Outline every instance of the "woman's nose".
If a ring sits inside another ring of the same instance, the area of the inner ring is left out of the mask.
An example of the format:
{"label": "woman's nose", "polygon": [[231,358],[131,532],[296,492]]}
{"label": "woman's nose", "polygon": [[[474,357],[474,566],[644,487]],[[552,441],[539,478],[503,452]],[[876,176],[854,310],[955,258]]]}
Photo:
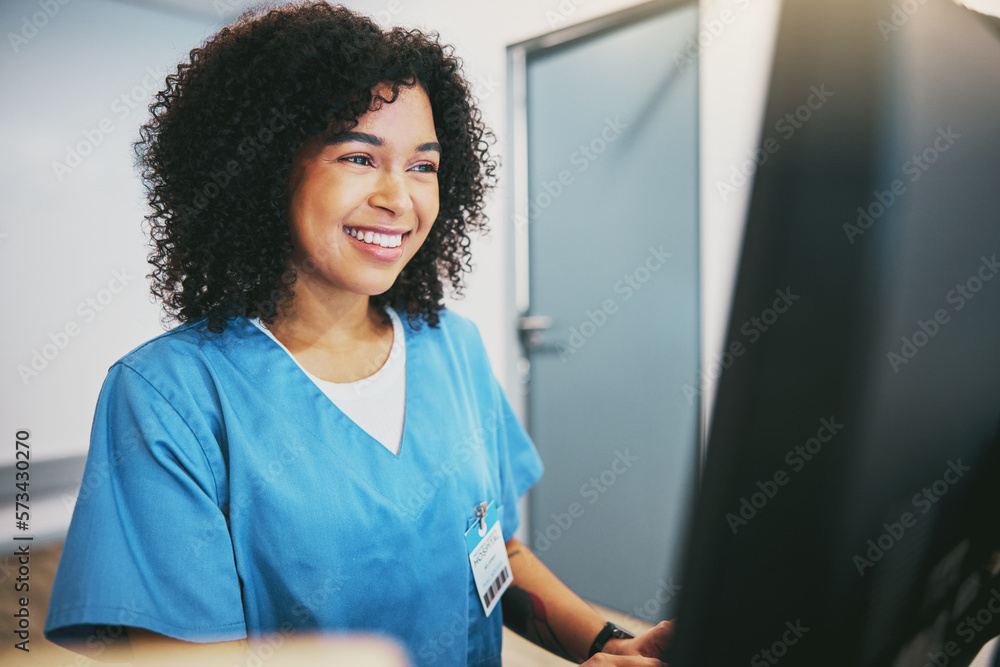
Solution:
{"label": "woman's nose", "polygon": [[410,192],[403,175],[392,171],[386,171],[379,175],[375,188],[369,198],[369,205],[386,210],[397,216],[409,211],[413,206]]}

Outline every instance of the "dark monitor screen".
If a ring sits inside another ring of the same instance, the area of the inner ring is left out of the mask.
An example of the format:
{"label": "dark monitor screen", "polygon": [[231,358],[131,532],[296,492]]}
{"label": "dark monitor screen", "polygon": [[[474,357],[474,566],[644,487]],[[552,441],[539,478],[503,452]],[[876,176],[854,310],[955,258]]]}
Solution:
{"label": "dark monitor screen", "polygon": [[726,344],[734,353],[719,382],[701,487],[690,524],[671,666],[776,665],[963,665],[1000,629],[1000,166],[1000,32],[995,21],[948,0],[834,1],[787,0],[783,5],[759,155],[768,154],[756,171]]}

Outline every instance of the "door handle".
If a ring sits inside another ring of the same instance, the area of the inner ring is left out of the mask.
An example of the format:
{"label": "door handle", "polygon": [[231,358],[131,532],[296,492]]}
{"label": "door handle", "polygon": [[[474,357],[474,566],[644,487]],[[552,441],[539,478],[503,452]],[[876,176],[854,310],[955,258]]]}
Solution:
{"label": "door handle", "polygon": [[517,326],[520,339],[526,355],[533,352],[556,351],[556,346],[544,343],[544,332],[552,327],[554,323],[552,317],[541,315],[527,315],[519,317]]}

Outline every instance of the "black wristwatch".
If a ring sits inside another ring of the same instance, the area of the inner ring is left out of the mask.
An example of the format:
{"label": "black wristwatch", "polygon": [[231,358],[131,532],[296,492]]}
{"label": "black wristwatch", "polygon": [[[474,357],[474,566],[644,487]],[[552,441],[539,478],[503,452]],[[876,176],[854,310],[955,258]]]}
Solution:
{"label": "black wristwatch", "polygon": [[592,644],[588,657],[592,657],[597,653],[602,651],[606,643],[611,639],[628,639],[636,637],[623,628],[611,622],[607,622],[604,627],[599,633]]}

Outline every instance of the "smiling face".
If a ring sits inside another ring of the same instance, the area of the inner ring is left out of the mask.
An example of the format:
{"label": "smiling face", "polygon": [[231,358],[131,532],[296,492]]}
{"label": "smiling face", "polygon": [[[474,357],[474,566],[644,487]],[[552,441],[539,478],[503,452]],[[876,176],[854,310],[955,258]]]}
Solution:
{"label": "smiling face", "polygon": [[[289,188],[290,197],[289,216],[293,248],[292,263],[300,268],[296,292],[303,288],[324,299],[340,299],[351,295],[368,296],[384,293],[424,242],[439,212],[437,171],[440,161],[440,147],[435,131],[431,106],[427,94],[419,84],[410,87],[400,86],[396,101],[364,114],[352,131],[324,139],[312,139],[302,148],[293,165]],[[388,86],[375,90],[389,98]]]}

